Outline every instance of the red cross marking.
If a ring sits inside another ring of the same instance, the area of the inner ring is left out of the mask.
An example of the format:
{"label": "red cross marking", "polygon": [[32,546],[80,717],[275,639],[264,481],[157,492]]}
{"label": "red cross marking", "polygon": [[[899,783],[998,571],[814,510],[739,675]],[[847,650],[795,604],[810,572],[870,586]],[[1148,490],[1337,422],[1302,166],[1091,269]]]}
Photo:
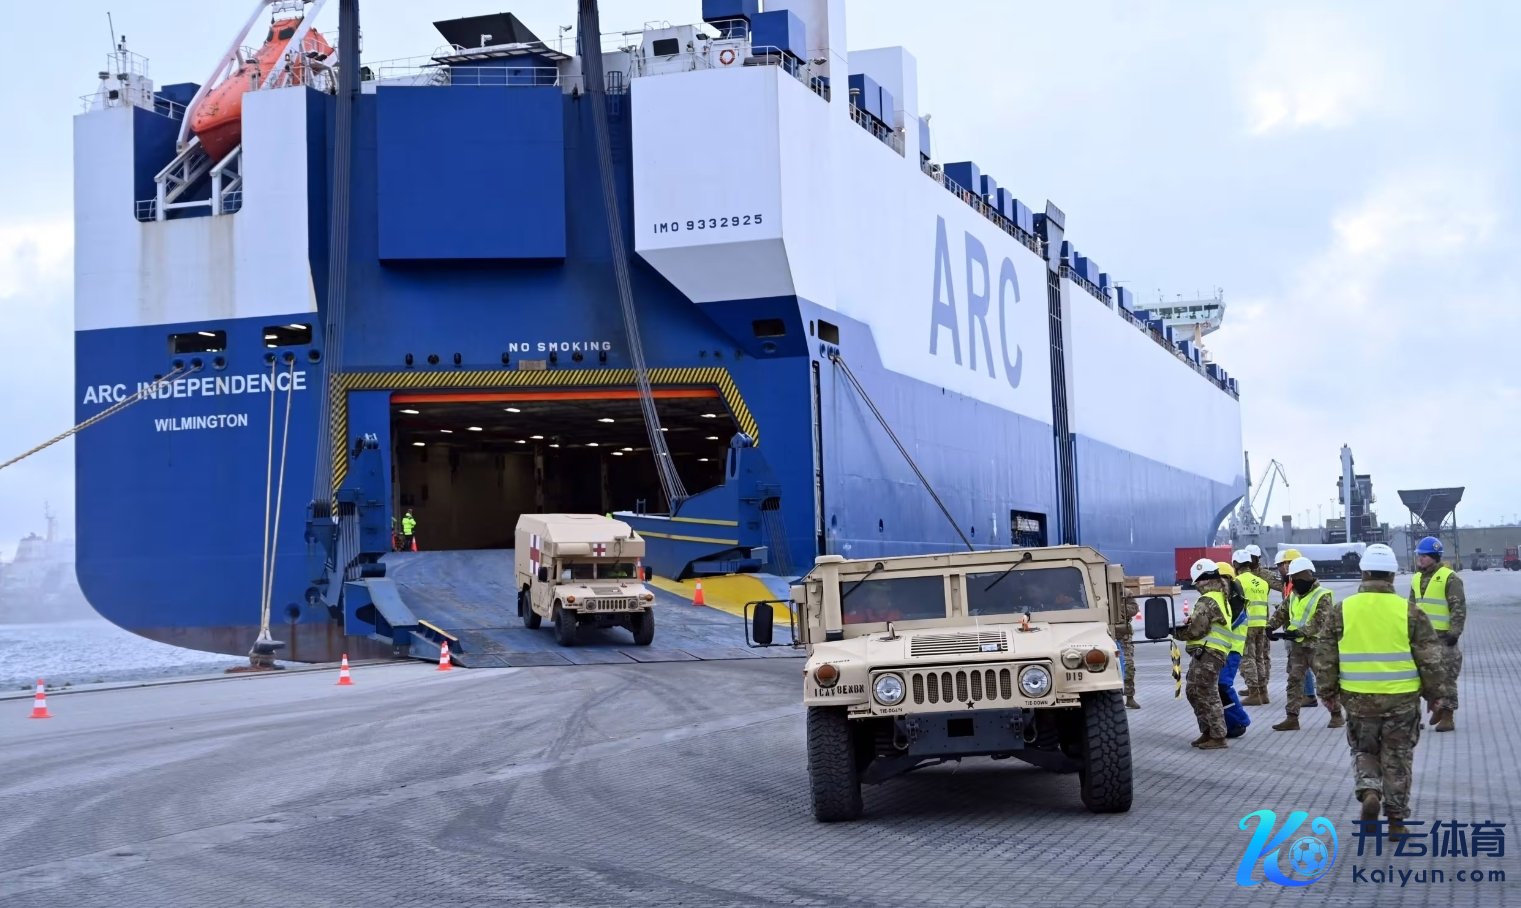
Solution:
{"label": "red cross marking", "polygon": [[592,547],[593,553],[598,556],[602,556],[606,554],[606,546],[602,543],[595,543]]}

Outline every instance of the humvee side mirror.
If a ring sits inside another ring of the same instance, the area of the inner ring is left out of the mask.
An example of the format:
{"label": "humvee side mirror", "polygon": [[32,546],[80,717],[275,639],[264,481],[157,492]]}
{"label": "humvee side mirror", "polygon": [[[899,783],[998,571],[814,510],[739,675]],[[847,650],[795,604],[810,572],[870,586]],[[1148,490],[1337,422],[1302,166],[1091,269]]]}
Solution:
{"label": "humvee side mirror", "polygon": [[1158,640],[1165,639],[1170,636],[1173,628],[1172,605],[1170,599],[1159,597],[1149,597],[1144,604],[1144,635],[1149,640]]}
{"label": "humvee side mirror", "polygon": [[762,646],[772,645],[773,637],[773,609],[771,604],[763,602],[756,605],[752,616],[752,623],[751,634],[755,644]]}
{"label": "humvee side mirror", "polygon": [[538,571],[538,576],[537,578],[539,582],[546,583],[549,581],[549,572],[547,567],[541,566]]}

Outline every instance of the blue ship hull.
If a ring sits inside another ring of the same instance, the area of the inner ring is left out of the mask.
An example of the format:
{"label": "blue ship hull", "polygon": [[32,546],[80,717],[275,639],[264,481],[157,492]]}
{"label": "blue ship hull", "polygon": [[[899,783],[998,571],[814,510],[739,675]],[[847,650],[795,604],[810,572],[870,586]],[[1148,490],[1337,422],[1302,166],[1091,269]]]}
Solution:
{"label": "blue ship hull", "polygon": [[[580,402],[626,394],[634,387],[613,270],[588,99],[551,87],[385,88],[361,94],[355,107],[344,357],[328,412],[320,412],[320,384],[327,380],[328,248],[335,99],[307,88],[281,91],[279,116],[305,130],[279,153],[305,171],[281,191],[297,221],[279,241],[251,235],[259,212],[251,185],[238,213],[130,224],[141,238],[135,311],[121,316],[108,299],[109,275],[84,288],[76,355],[81,421],[160,374],[177,377],[153,396],[88,429],[77,439],[79,583],[95,610],[121,627],[156,640],[219,653],[246,654],[260,623],[265,526],[276,527],[269,612],[287,658],[312,661],[393,651],[381,634],[357,634],[323,579],[321,547],[307,536],[311,502],[355,484],[355,442],[371,438],[383,487],[372,522],[384,526],[416,507],[422,549],[453,519],[456,537],[486,549],[510,535],[517,513],[502,509],[498,534],[425,502],[454,501],[461,514],[481,472],[454,453],[447,469],[418,459],[399,408],[431,400],[504,407],[512,400],[556,400],[561,420]],[[648,536],[656,569],[673,576],[703,569],[694,551],[790,577],[805,572],[817,554],[898,555],[973,546],[1084,542],[1135,574],[1169,575],[1174,546],[1207,544],[1243,490],[1235,467],[1208,476],[1088,435],[1077,417],[1067,455],[1052,416],[1029,415],[904,370],[883,329],[802,292],[695,301],[661,267],[633,254],[630,267],[644,350],[657,393],[707,395],[723,426],[703,463],[687,455],[677,466],[695,495],[671,521],[629,513],[628,520]],[[595,499],[594,510],[661,510],[648,449],[618,461],[583,449],[587,481],[564,483],[543,509]],[[105,126],[78,126],[81,144],[98,128],[130,136],[130,188],[142,199],[173,150],[178,121],[157,111],[130,107]],[[184,304],[182,291],[151,286],[160,273],[238,269],[237,282],[275,281],[295,271],[310,297],[267,298]],[[640,242],[642,200],[635,195],[637,92],[607,98],[622,231],[631,250]],[[488,453],[507,482],[550,463],[584,464],[527,437],[530,427]],[[1052,337],[1022,337],[1026,385],[1061,361]],[[1032,255],[1021,300],[1045,324],[1044,262]],[[938,285],[895,288],[912,320],[934,330],[928,301]],[[213,350],[165,353],[166,338],[209,335]],[[1187,378],[1235,412],[1234,394],[1193,372]],[[1069,382],[1042,405],[1045,413],[1078,408]],[[1151,425],[1169,426],[1175,403],[1152,397]],[[311,326],[291,344],[269,333],[277,325]],[[1064,369],[1081,368],[1081,338],[1069,338]],[[187,265],[164,253],[177,242],[201,250]],[[838,351],[867,394],[863,398],[831,357]],[[1061,471],[1071,472],[1072,509],[1063,511]],[[964,202],[935,188],[934,204],[961,210]],[[977,346],[970,317],[955,353]],[[335,450],[332,463],[317,463],[324,432]],[[1147,356],[1156,343],[1133,330]],[[1069,297],[1066,305],[1113,305]]]}

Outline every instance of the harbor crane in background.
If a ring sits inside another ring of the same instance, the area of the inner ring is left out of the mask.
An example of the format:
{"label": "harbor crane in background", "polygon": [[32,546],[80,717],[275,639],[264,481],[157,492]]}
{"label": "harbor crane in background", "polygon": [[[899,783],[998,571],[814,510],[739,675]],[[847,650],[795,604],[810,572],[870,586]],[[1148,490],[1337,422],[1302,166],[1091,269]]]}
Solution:
{"label": "harbor crane in background", "polygon": [[[1249,453],[1244,453],[1245,471],[1248,487],[1239,507],[1232,519],[1232,534],[1244,545],[1255,541],[1262,533],[1268,505],[1275,485],[1280,478],[1286,489],[1290,485],[1282,464],[1275,459],[1271,460],[1262,477],[1256,485],[1257,492],[1253,492],[1250,467]],[[1257,494],[1261,492],[1264,484],[1268,486],[1260,509],[1255,506]]]}

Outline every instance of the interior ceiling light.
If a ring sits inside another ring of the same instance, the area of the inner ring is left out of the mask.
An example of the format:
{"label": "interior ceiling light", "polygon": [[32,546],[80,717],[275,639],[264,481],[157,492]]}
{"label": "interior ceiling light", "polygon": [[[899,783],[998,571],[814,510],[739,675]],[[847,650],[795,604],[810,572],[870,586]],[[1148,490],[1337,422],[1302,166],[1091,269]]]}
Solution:
{"label": "interior ceiling light", "polygon": [[716,418],[718,414],[712,413],[705,413],[700,415],[703,418]]}
{"label": "interior ceiling light", "polygon": [[707,436],[705,440],[714,441],[719,440],[719,436]]}
{"label": "interior ceiling light", "polygon": [[526,440],[519,439],[515,441],[518,444],[526,444]]}
{"label": "interior ceiling light", "polygon": [[552,443],[548,446],[551,448],[558,448],[561,446],[557,443]]}
{"label": "interior ceiling light", "polygon": [[402,409],[400,412],[411,415],[418,415],[419,411],[414,409]]}
{"label": "interior ceiling light", "polygon": [[483,431],[482,427],[475,426],[471,426],[467,428],[470,431],[474,431],[478,432]]}
{"label": "interior ceiling light", "polygon": [[211,337],[216,337],[215,332],[206,331],[202,330],[197,332],[200,336]]}
{"label": "interior ceiling light", "polygon": [[420,447],[425,446],[426,443],[421,441],[413,442],[413,446],[418,446]]}
{"label": "interior ceiling light", "polygon": [[286,326],[291,329],[301,330],[307,327],[306,325],[298,324],[290,324]]}
{"label": "interior ceiling light", "polygon": [[541,435],[533,435],[532,434],[531,439],[536,440],[541,440],[545,437]]}
{"label": "interior ceiling light", "polygon": [[700,457],[699,459],[698,457],[698,462],[708,462],[710,458],[704,457]]}
{"label": "interior ceiling light", "polygon": [[590,442],[586,444],[589,447],[597,447],[598,443],[594,442]]}
{"label": "interior ceiling light", "polygon": [[619,451],[616,451],[612,452],[613,456],[623,456],[623,452]]}
{"label": "interior ceiling light", "polygon": [[621,451],[630,452],[634,451],[634,447],[624,447]]}
{"label": "interior ceiling light", "polygon": [[603,417],[598,419],[599,422],[604,423],[613,423],[615,419],[608,417]]}
{"label": "interior ceiling light", "polygon": [[518,408],[514,407],[507,407],[504,411],[511,413],[519,413],[522,411]]}
{"label": "interior ceiling light", "polygon": [[667,427],[662,426],[660,430],[663,432],[665,432],[669,431]]}
{"label": "interior ceiling light", "polygon": [[441,429],[440,432],[444,434],[452,434],[454,430],[450,429]]}

